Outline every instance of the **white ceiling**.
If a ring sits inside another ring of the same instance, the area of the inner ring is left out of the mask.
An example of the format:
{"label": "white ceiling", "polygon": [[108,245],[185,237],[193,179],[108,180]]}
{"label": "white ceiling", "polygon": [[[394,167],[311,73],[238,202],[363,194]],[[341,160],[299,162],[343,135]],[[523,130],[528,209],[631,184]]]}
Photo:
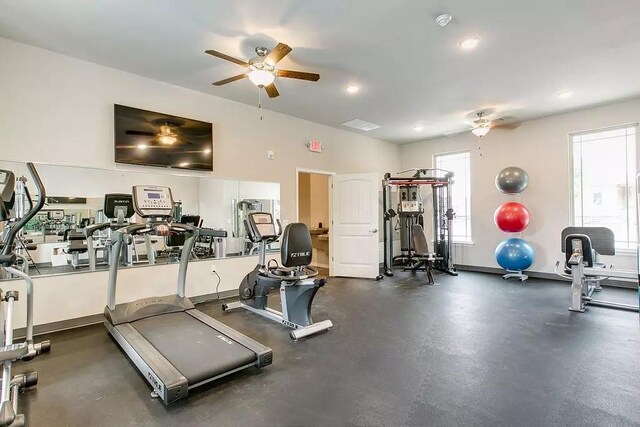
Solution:
{"label": "white ceiling", "polygon": [[[170,83],[250,104],[257,105],[257,90],[247,79],[216,89],[210,83],[242,72],[243,68],[204,54],[205,49],[215,49],[246,60],[254,55],[255,46],[273,47],[279,40],[292,46],[293,52],[279,64],[283,68],[320,73],[319,83],[278,78],[279,98],[265,101],[265,108],[347,130],[340,123],[356,118],[379,124],[381,128],[365,133],[371,136],[400,143],[435,137],[468,127],[464,120],[474,109],[495,108],[499,115],[522,120],[640,95],[640,1],[630,0],[445,0],[178,0],[67,0],[63,2],[28,0],[0,0],[0,36]],[[468,36],[480,36],[481,43],[474,51],[461,51],[457,42]],[[436,26],[434,18],[445,11],[455,17],[445,29]],[[363,87],[356,96],[346,94],[344,88],[353,81]],[[568,89],[575,94],[567,100],[557,99],[556,93]],[[412,129],[419,124],[425,127],[420,133]]]}

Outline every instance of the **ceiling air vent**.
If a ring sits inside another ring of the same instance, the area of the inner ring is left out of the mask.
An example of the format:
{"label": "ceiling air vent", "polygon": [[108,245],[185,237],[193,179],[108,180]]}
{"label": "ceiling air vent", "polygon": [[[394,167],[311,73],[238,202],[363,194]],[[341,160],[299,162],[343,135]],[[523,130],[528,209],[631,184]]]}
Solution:
{"label": "ceiling air vent", "polygon": [[381,127],[381,126],[373,123],[367,122],[363,120],[358,119],[354,119],[349,121],[342,123],[342,125],[363,131],[370,131]]}

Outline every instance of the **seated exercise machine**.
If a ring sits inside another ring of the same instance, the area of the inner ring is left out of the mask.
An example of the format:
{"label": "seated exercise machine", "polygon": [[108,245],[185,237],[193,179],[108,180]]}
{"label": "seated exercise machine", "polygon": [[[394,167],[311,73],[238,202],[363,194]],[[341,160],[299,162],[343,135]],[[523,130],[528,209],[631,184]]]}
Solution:
{"label": "seated exercise machine", "polygon": [[[131,217],[135,214],[133,207],[133,199],[131,194],[112,193],[105,195],[103,211],[105,217],[110,220],[107,222],[87,226],[84,230],[89,261],[89,269],[93,272],[98,264],[98,251],[104,251],[103,263],[109,264],[111,261],[109,257],[111,243],[111,239],[110,235],[112,231],[129,225]],[[131,245],[127,245],[123,251],[119,261],[126,265],[131,265],[132,261],[132,252]],[[106,230],[106,235],[102,234]]]}
{"label": "seated exercise machine", "polygon": [[[27,211],[21,213],[21,217],[17,218],[8,211],[3,201],[9,189],[13,190],[15,179],[13,172],[4,170],[0,170],[0,220],[6,224],[6,232],[2,240],[3,245],[0,254],[0,278],[15,277],[22,279],[26,283],[27,303],[27,313],[26,338],[24,342],[13,343],[13,322],[14,304],[19,298],[19,292],[14,290],[4,292],[0,289],[0,300],[3,306],[0,312],[0,321],[4,327],[0,331],[0,362],[2,366],[2,373],[0,403],[0,426],[25,426],[25,415],[18,412],[18,399],[19,393],[30,387],[37,385],[38,379],[37,372],[33,371],[19,374],[12,377],[11,372],[13,363],[20,360],[27,361],[40,354],[50,351],[50,342],[33,343],[33,282],[31,278],[25,271],[28,267],[27,259],[21,254],[15,252],[15,239],[26,225],[45,204],[46,192],[35,167],[32,163],[27,163],[27,167],[38,190],[37,202]],[[20,261],[22,269],[17,266]]]}
{"label": "seated exercise machine", "polygon": [[108,331],[153,388],[152,397],[159,397],[165,405],[186,397],[189,390],[241,370],[252,367],[260,368],[272,363],[272,350],[197,310],[185,294],[187,269],[192,248],[197,238],[208,231],[184,224],[170,224],[174,204],[169,187],[145,185],[133,187],[133,205],[137,214],[145,219],[146,223],[129,225],[112,233],[112,259],[118,259],[126,236],[142,235],[149,233],[165,236],[172,232],[184,232],[187,236],[182,251],[178,273],[177,294],[139,299],[131,302],[116,304],[116,291],[118,262],[112,262],[109,269],[108,302],[104,312],[105,318],[104,323]]}
{"label": "seated exercise machine", "polygon": [[615,240],[613,231],[604,227],[567,227],[562,232],[562,250],[565,254],[564,271],[559,271],[560,262],[556,263],[555,271],[560,276],[571,281],[571,304],[568,310],[576,312],[584,312],[587,305],[606,307],[636,312],[640,311],[637,305],[625,304],[592,298],[594,293],[602,292],[601,282],[609,278],[636,281],[639,274],[635,271],[608,268],[604,263],[599,262],[599,255],[615,255]]}
{"label": "seated exercise machine", "polygon": [[[287,224],[282,237],[281,252],[281,267],[273,259],[274,265],[266,264],[266,246],[270,243],[277,241],[281,233],[281,226],[277,230],[271,213],[260,212],[248,214],[245,220],[245,227],[251,242],[259,244],[259,262],[253,271],[246,275],[239,287],[239,295],[242,300],[222,305],[223,311],[239,308],[243,308],[291,328],[290,337],[295,340],[323,331],[330,330],[334,326],[330,320],[313,323],[311,317],[311,306],[318,289],[326,284],[326,279],[313,279],[319,272],[309,265],[312,259],[312,241],[307,225],[300,223]],[[268,295],[272,288],[279,288],[281,301],[282,312],[267,307]]]}
{"label": "seated exercise machine", "polygon": [[64,232],[65,239],[68,243],[68,247],[63,251],[68,255],[69,261],[73,269],[79,269],[82,265],[80,261],[80,254],[87,253],[88,247],[85,236],[84,232],[71,229],[69,229]]}
{"label": "seated exercise machine", "polygon": [[[410,169],[398,173],[414,172],[413,176],[393,176],[389,173],[385,174],[382,184],[383,196],[384,240],[384,275],[393,276],[393,267],[402,266],[405,270],[420,271],[425,264],[419,259],[425,256],[416,258],[416,250],[414,246],[414,224],[423,227],[425,210],[421,193],[421,186],[430,186],[432,193],[433,214],[434,258],[430,263],[431,269],[440,271],[454,276],[458,275],[453,260],[452,228],[455,215],[452,205],[451,187],[454,175],[452,172],[435,169]],[[396,229],[400,235],[400,254],[394,257],[394,236]],[[397,189],[398,199],[397,210],[393,209],[393,188]],[[397,228],[393,228],[392,219],[398,217]]]}

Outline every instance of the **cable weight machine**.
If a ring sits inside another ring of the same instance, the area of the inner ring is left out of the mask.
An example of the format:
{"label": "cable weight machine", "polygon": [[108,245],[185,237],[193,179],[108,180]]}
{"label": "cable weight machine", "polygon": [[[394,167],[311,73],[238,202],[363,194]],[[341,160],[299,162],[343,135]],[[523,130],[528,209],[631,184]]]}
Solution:
{"label": "cable weight machine", "polygon": [[[413,168],[398,173],[414,172],[413,176],[409,177],[393,176],[389,173],[385,174],[382,184],[383,195],[384,241],[384,275],[393,276],[393,266],[402,266],[410,268],[417,264],[412,236],[412,227],[416,224],[423,226],[424,206],[419,186],[428,185],[432,188],[433,219],[433,235],[434,243],[433,252],[434,258],[431,267],[436,270],[452,275],[458,275],[453,263],[452,225],[455,213],[452,207],[452,196],[451,189],[454,173],[439,169],[419,169]],[[393,220],[397,215],[400,234],[401,254],[394,257],[393,244],[394,231]],[[392,187],[397,187],[398,195],[398,201],[397,210],[393,210]]]}

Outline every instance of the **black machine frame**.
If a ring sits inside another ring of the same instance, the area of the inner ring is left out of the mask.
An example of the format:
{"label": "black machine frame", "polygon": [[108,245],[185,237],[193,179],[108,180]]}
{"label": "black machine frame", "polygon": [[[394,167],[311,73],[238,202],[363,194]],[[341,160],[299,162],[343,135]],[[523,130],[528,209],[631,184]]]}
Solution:
{"label": "black machine frame", "polygon": [[[454,173],[446,170],[431,168],[413,168],[398,173],[399,175],[410,172],[414,172],[413,176],[396,176],[386,173],[382,182],[383,199],[384,263],[384,275],[393,276],[393,268],[397,265],[412,268],[421,263],[416,259],[411,236],[411,227],[415,224],[423,225],[423,215],[424,211],[419,187],[427,185],[431,187],[432,191],[433,214],[434,260],[431,264],[431,268],[452,275],[458,275],[453,262],[453,249],[452,230],[455,213],[452,207],[452,196],[451,187],[453,183]],[[393,220],[395,216],[399,216],[401,233],[407,233],[401,241],[401,254],[393,257]],[[413,200],[399,200],[398,211],[394,210],[392,198],[392,187],[397,187],[400,194],[411,194]],[[410,212],[402,212],[403,201],[413,202]]]}

